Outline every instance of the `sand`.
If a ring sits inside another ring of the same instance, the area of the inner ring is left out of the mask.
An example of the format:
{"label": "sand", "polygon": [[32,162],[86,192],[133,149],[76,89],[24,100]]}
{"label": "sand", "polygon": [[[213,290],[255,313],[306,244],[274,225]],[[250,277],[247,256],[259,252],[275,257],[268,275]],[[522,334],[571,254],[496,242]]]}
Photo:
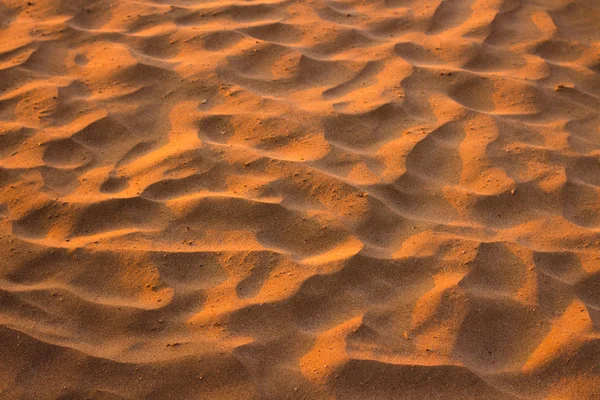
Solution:
{"label": "sand", "polygon": [[600,399],[600,3],[595,0],[93,0],[3,0],[0,9],[0,399]]}

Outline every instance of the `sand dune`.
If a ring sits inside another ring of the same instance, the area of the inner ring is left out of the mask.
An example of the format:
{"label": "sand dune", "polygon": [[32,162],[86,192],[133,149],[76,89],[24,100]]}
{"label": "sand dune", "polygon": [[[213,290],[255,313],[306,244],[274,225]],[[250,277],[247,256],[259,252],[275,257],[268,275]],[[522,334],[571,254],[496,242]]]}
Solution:
{"label": "sand dune", "polygon": [[597,0],[6,0],[0,3],[0,359],[0,399],[599,399],[600,391],[600,4]]}

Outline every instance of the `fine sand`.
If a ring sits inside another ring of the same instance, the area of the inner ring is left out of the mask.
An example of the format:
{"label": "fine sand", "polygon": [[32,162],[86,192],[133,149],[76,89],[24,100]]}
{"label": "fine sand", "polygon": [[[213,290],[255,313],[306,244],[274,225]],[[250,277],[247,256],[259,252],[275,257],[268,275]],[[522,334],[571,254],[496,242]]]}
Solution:
{"label": "fine sand", "polygon": [[161,399],[359,399],[600,399],[600,0],[1,0],[0,7],[0,400]]}

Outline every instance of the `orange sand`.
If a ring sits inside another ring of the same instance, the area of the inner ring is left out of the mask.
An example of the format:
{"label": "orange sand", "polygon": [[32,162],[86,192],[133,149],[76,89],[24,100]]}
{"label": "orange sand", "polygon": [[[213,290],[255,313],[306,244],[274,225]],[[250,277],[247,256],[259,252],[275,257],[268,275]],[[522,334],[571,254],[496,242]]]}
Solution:
{"label": "orange sand", "polygon": [[551,399],[600,399],[600,1],[589,0],[3,0],[0,9],[0,399]]}

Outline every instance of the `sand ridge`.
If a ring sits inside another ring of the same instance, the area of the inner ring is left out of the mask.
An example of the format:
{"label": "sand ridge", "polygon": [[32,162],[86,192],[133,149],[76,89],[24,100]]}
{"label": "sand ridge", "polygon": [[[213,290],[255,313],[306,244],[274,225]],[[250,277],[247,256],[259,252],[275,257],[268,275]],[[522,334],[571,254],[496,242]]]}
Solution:
{"label": "sand ridge", "polygon": [[600,389],[600,5],[594,0],[222,0],[6,0],[0,3],[0,308],[0,399],[596,399]]}

